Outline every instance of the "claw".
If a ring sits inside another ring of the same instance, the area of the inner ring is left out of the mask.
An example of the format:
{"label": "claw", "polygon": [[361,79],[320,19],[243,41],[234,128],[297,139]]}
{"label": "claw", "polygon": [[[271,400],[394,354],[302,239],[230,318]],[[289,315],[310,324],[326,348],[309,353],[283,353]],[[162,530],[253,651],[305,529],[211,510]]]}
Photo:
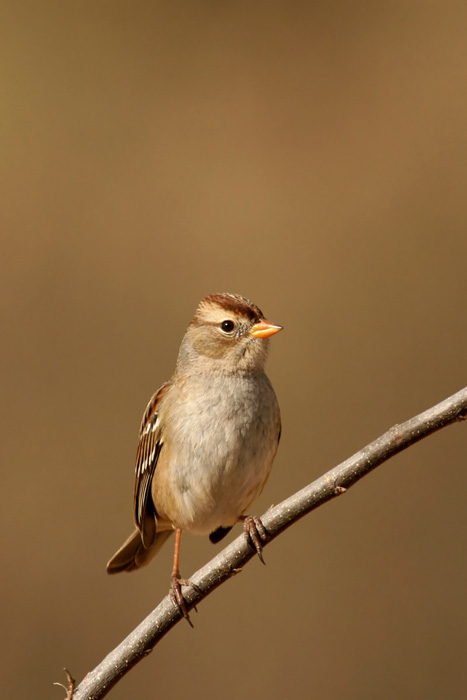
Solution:
{"label": "claw", "polygon": [[[180,578],[178,575],[172,574],[171,581],[170,596],[174,605],[192,628],[194,627],[191,621],[182,592],[182,586],[186,587],[191,586],[196,592],[201,593],[201,589],[189,580]],[[192,606],[196,613],[197,611],[196,606]]]}
{"label": "claw", "polygon": [[262,552],[263,552],[263,548],[261,540],[266,542],[268,538],[268,534],[260,518],[256,516],[246,516],[243,521],[244,531],[248,544],[253,546],[261,562],[265,564]]}

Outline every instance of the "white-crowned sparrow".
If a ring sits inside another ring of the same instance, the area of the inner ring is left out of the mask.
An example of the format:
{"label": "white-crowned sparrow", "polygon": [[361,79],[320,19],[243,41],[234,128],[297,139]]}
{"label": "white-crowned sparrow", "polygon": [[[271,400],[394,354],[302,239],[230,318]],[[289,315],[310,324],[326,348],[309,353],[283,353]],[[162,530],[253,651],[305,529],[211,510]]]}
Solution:
{"label": "white-crowned sparrow", "polygon": [[239,521],[243,521],[246,535],[261,556],[261,537],[265,536],[260,520],[244,515],[265,486],[277,450],[281,428],[279,407],[272,387],[264,371],[269,337],[280,331],[282,327],[266,321],[260,309],[248,299],[238,295],[222,293],[208,296],[201,301],[182,341],[174,375],[152,397],[143,416],[137,449],[134,506],[136,529],[107,564],[108,573],[134,570],[148,563],[175,529],[176,535],[174,565],[172,575],[172,598],[189,621],[180,586],[192,584],[180,577],[178,560],[181,532],[186,530],[196,534],[210,534],[211,541],[217,542]]}

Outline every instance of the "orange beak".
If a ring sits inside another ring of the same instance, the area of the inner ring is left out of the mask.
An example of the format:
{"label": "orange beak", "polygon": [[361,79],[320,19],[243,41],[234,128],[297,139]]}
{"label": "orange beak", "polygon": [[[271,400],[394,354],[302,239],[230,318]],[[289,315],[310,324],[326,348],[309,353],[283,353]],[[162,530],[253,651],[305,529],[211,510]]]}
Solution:
{"label": "orange beak", "polygon": [[276,325],[266,320],[262,320],[254,325],[251,329],[250,334],[256,338],[267,338],[277,333],[283,329],[283,327],[279,325]]}

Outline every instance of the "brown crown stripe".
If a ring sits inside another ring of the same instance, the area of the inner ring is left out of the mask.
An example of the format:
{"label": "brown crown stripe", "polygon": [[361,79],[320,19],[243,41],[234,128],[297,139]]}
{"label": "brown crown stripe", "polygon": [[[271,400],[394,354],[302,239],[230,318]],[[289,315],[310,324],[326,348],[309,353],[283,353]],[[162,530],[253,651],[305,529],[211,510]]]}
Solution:
{"label": "brown crown stripe", "polygon": [[228,311],[248,317],[251,320],[258,320],[264,318],[262,311],[252,302],[248,299],[239,295],[237,295],[226,293],[220,293],[209,295],[201,301],[200,306],[201,307],[207,304],[214,304]]}

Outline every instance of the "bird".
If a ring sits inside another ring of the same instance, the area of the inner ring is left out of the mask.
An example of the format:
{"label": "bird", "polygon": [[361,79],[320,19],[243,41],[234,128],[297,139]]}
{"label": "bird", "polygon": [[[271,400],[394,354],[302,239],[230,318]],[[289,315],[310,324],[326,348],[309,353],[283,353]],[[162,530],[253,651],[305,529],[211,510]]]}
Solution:
{"label": "bird", "polygon": [[269,476],[281,435],[281,418],[277,398],[264,369],[270,337],[282,330],[281,326],[266,320],[261,310],[250,300],[237,294],[215,293],[201,300],[182,340],[173,376],[156,391],[149,402],[142,418],[137,449],[133,505],[135,529],[106,565],[109,574],[139,569],[150,562],[171,534],[175,533],[174,559],[170,590],[171,598],[183,617],[191,624],[182,592],[182,586],[196,586],[180,576],[179,561],[181,535],[183,531],[209,536],[212,543],[218,543],[237,522],[243,522],[245,536],[262,561],[262,542],[268,537],[259,517],[247,515],[247,511],[261,493]]}

